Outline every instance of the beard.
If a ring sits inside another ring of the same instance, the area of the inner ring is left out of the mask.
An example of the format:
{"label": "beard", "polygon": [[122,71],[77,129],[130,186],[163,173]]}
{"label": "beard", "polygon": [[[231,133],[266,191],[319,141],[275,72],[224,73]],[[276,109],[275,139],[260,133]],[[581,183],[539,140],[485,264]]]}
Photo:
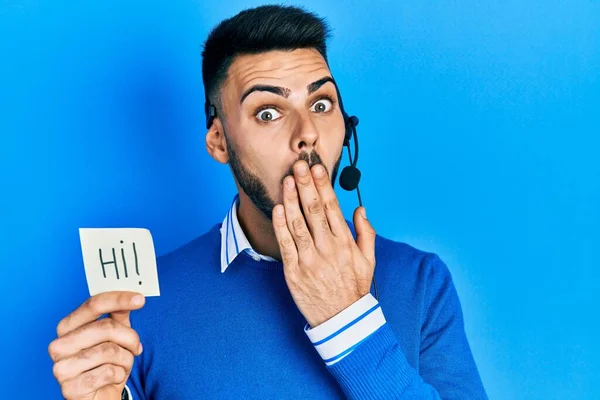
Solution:
{"label": "beard", "polygon": [[[261,179],[242,164],[234,149],[230,145],[229,140],[226,139],[226,144],[229,156],[229,163],[234,176],[241,188],[248,196],[253,203],[265,216],[268,220],[272,220],[272,211],[276,204],[274,200],[269,195],[266,186]],[[311,168],[314,164],[321,164],[329,174],[328,168],[324,165],[320,156],[314,149],[311,153],[304,152],[300,153],[298,159],[291,164],[288,170],[282,177],[280,181],[280,187],[286,176],[293,175],[293,164],[299,160],[305,160]],[[330,175],[332,187],[335,187],[335,182],[340,164],[343,148],[335,163]]]}

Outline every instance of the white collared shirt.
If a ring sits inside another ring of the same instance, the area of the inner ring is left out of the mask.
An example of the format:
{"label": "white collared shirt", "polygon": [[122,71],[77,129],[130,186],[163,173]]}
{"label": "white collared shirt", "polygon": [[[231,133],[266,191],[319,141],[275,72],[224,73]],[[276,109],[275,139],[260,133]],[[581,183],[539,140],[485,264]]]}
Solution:
{"label": "white collared shirt", "polygon": [[269,261],[276,261],[274,258],[260,254],[253,250],[239,223],[237,212],[237,208],[239,204],[239,195],[235,194],[232,204],[224,219],[220,229],[221,235],[221,271],[223,274],[233,260],[241,253],[245,251],[256,261],[264,260]]}
{"label": "white collared shirt", "polygon": [[[369,293],[335,316],[311,330],[308,324],[304,328],[305,332],[328,367],[348,356],[361,343],[386,323],[386,321],[378,301]],[[262,260],[271,261],[276,261],[274,258],[257,253],[250,244],[239,223],[237,212],[240,196],[236,194],[229,210],[225,217],[221,226],[221,273],[225,272],[233,260],[242,252],[246,252],[257,262]]]}

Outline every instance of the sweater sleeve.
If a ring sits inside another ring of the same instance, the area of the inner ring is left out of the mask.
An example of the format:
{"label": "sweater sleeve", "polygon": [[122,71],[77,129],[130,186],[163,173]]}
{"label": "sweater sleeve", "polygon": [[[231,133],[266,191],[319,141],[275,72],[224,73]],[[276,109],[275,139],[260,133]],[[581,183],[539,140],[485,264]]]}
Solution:
{"label": "sweater sleeve", "polygon": [[487,398],[465,334],[461,305],[450,274],[447,267],[437,256],[432,255],[427,266],[423,309],[424,313],[421,323],[421,333],[419,371],[410,365],[391,327],[386,321],[371,334],[360,342],[351,352],[337,362],[327,366],[349,399],[463,399],[478,400]]}

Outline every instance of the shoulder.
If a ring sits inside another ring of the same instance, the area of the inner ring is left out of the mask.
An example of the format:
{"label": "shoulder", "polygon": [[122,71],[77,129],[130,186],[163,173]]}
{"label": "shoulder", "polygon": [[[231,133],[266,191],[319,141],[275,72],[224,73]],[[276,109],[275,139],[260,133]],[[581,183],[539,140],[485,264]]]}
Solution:
{"label": "shoulder", "polygon": [[219,272],[220,242],[219,224],[212,227],[206,232],[185,244],[156,258],[160,295],[147,298],[145,306],[131,315],[133,325],[134,319],[137,327],[146,333],[154,331],[162,326],[162,319],[166,315],[172,315],[185,312],[190,305],[189,299],[194,298],[208,286],[209,282],[214,281],[210,275],[215,275]]}
{"label": "shoulder", "polygon": [[418,299],[423,303],[427,303],[441,291],[446,291],[453,287],[451,272],[446,264],[437,253],[417,248],[407,243],[393,240],[380,235],[376,235],[375,254],[376,260],[375,275],[378,286],[382,286],[384,290],[398,294],[402,293],[414,301]]}
{"label": "shoulder", "polygon": [[397,271],[405,269],[419,274],[436,275],[449,273],[448,267],[442,260],[437,253],[424,250],[403,242],[392,240],[378,234],[376,237],[375,248],[376,256],[377,260],[389,265]]}
{"label": "shoulder", "polygon": [[207,231],[201,235],[186,243],[157,257],[157,264],[159,273],[168,274],[173,271],[206,264],[218,259],[220,256],[220,224],[215,224]]}
{"label": "shoulder", "polygon": [[157,257],[156,259],[160,293],[160,301],[148,299],[148,305],[143,309],[152,309],[151,304],[161,304],[169,306],[181,301],[182,296],[192,296],[196,291],[200,290],[207,281],[207,276],[217,274],[219,270],[220,252],[220,236],[219,225],[215,225],[206,232],[192,240],[172,250]]}
{"label": "shoulder", "polygon": [[[407,243],[393,240],[386,237],[378,233],[376,234],[375,247],[376,269],[377,276],[382,275],[387,277],[412,281],[424,281],[435,277],[449,276],[450,273],[447,266],[436,253],[417,248]],[[348,226],[355,238],[356,232],[353,223],[347,219]]]}
{"label": "shoulder", "polygon": [[[382,304],[386,304],[386,316],[389,320],[401,323],[409,319],[420,326],[427,326],[438,319],[441,314],[446,315],[461,316],[460,304],[450,269],[438,254],[420,249],[406,243],[395,241],[378,235],[376,239],[376,264],[375,271],[376,283],[382,300]],[[398,305],[403,305],[401,315],[396,315],[394,311]]]}

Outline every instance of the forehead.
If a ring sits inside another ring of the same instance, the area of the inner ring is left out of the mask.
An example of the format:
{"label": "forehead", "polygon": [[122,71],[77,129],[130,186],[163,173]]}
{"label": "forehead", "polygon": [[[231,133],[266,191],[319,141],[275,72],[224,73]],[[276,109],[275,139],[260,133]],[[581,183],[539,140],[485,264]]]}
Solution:
{"label": "forehead", "polygon": [[306,88],[307,84],[330,74],[328,66],[321,54],[316,49],[297,49],[292,51],[271,51],[263,53],[250,55],[243,55],[236,57],[229,69],[227,79],[223,88],[226,91],[233,91],[241,93],[250,86],[261,83],[268,84],[275,84],[288,87],[293,91],[300,88]]}

